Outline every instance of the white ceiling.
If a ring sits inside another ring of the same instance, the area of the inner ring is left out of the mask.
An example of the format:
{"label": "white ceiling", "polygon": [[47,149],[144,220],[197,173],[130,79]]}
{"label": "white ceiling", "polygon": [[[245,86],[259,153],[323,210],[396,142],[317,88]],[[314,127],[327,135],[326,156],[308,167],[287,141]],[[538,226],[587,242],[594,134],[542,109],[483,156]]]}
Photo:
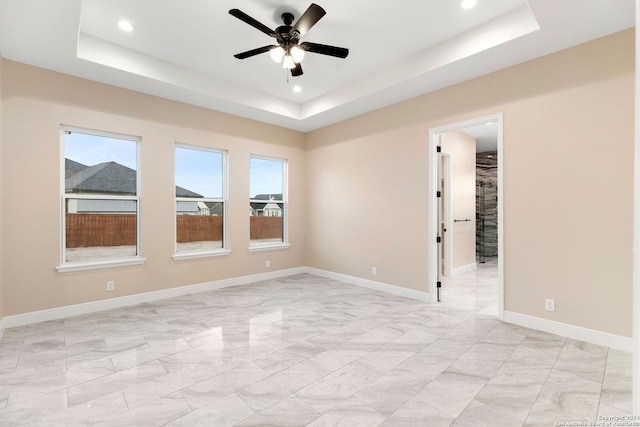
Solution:
{"label": "white ceiling", "polygon": [[[473,10],[460,9],[460,0],[396,0],[391,8],[386,0],[315,0],[328,12],[301,40],[350,48],[350,55],[344,59],[308,53],[302,63],[305,75],[293,78],[266,54],[243,60],[234,59],[233,54],[274,43],[272,38],[228,14],[229,9],[238,8],[272,29],[281,25],[280,14],[287,11],[298,17],[311,4],[308,0],[0,0],[0,55],[4,58],[302,131],[308,131],[394,103],[631,27],[635,16],[634,0],[480,0]],[[129,19],[136,29],[130,33],[121,32],[116,23],[121,19]],[[299,94],[291,90],[296,84],[303,88]]]}

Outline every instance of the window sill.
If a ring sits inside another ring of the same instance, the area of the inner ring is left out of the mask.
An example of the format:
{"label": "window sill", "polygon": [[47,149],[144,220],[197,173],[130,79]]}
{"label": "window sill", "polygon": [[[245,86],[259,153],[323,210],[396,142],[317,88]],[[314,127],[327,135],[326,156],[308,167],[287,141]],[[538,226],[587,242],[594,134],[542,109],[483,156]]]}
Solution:
{"label": "window sill", "polygon": [[188,251],[177,253],[175,253],[172,257],[173,260],[177,260],[192,259],[208,257],[226,256],[231,254],[231,250],[225,249],[220,250],[212,251]]}
{"label": "window sill", "polygon": [[288,243],[269,243],[267,244],[260,244],[250,245],[248,249],[250,253],[251,252],[274,250],[286,249],[290,248],[290,244]]}
{"label": "window sill", "polygon": [[137,257],[132,257],[128,258],[121,258],[110,260],[96,261],[74,262],[65,263],[56,267],[56,270],[61,273],[68,272],[87,270],[135,265],[143,264],[146,260],[145,258]]}

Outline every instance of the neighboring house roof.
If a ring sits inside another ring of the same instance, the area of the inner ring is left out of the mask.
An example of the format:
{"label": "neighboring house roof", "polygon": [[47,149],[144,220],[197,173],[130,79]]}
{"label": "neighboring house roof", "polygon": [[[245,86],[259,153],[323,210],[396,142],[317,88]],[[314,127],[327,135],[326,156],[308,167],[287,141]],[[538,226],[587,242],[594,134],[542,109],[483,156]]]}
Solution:
{"label": "neighboring house roof", "polygon": [[[136,171],[128,167],[115,162],[107,162],[98,164],[91,166],[87,166],[67,158],[65,158],[65,192],[70,193],[87,193],[136,194]],[[176,197],[185,197],[200,198],[204,196],[179,186],[176,186]]]}
{"label": "neighboring house roof", "polygon": [[78,162],[72,160],[67,158],[65,158],[65,179],[68,178],[81,170],[86,168],[87,166]]}
{"label": "neighboring house roof", "polygon": [[176,185],[176,197],[183,197],[190,198],[188,197],[197,198],[202,198],[203,196],[199,194],[184,188]]}
{"label": "neighboring house roof", "polygon": [[65,192],[80,193],[103,193],[126,194],[136,194],[136,171],[118,163],[114,162],[105,162],[84,168],[66,179],[65,188]]}
{"label": "neighboring house roof", "polygon": [[281,194],[259,194],[251,198],[253,200],[261,200],[272,201],[270,200],[278,201],[282,201],[283,199],[283,195]]}

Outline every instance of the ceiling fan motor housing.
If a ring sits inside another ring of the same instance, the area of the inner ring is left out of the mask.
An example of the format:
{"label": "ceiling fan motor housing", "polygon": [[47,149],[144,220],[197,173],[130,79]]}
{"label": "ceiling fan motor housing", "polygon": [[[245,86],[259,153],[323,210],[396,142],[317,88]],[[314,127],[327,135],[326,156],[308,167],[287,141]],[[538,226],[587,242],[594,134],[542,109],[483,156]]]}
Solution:
{"label": "ceiling fan motor housing", "polygon": [[291,26],[291,23],[292,25],[294,19],[294,15],[292,13],[286,12],[282,14],[281,17],[286,27],[287,26]]}

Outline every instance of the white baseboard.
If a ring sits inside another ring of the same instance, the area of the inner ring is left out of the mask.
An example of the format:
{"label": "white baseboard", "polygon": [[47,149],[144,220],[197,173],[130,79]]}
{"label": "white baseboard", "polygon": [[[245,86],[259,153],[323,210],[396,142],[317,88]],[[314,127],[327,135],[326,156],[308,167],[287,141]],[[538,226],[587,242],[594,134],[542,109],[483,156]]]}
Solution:
{"label": "white baseboard", "polygon": [[[339,281],[350,284],[425,302],[431,301],[428,293],[334,272],[308,267],[293,268],[179,287],[156,291],[61,307],[9,316],[0,319],[0,338],[4,329],[20,326],[112,309],[148,302],[234,286],[242,285],[299,274],[306,273]],[[505,322],[586,342],[629,352],[633,351],[633,339],[608,333],[526,315],[508,311],[504,311],[504,318]]]}
{"label": "white baseboard", "polygon": [[545,319],[508,311],[505,310],[503,319],[505,323],[510,323],[529,328],[594,344],[629,352],[633,352],[633,339],[628,337],[621,336],[599,331]]}
{"label": "white baseboard", "polygon": [[59,319],[122,307],[195,293],[258,282],[264,280],[279,278],[307,272],[304,267],[300,267],[226,279],[198,284],[190,285],[114,298],[60,307],[4,317],[0,321],[0,336],[3,329]]}
{"label": "white baseboard", "polygon": [[463,266],[458,267],[452,270],[451,275],[451,276],[455,276],[468,272],[472,271],[477,269],[477,263],[474,262]]}
{"label": "white baseboard", "polygon": [[428,293],[423,292],[383,283],[362,278],[310,267],[306,267],[305,269],[307,273],[322,277],[331,279],[358,286],[364,287],[375,290],[400,296],[425,302],[430,302],[431,300]]}

